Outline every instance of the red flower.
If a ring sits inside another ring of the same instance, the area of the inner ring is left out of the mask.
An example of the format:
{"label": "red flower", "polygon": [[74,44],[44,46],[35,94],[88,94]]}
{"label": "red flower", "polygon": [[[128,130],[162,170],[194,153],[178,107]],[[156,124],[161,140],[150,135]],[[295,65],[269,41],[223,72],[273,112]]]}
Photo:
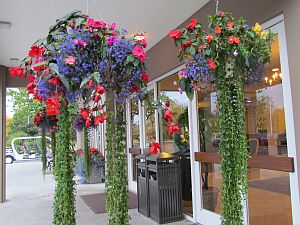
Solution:
{"label": "red flower", "polygon": [[141,47],[137,45],[137,46],[134,47],[132,51],[133,56],[137,57],[141,62],[145,62],[144,61],[146,58],[146,53]]}
{"label": "red flower", "polygon": [[90,111],[89,110],[85,108],[81,108],[81,116],[83,119],[87,119],[90,115]]}
{"label": "red flower", "polygon": [[92,147],[90,149],[91,152],[95,152],[98,151],[98,148]]}
{"label": "red flower", "polygon": [[88,81],[87,86],[89,87],[93,87],[94,83],[94,82],[95,81],[92,80]]}
{"label": "red flower", "polygon": [[55,98],[48,98],[46,104],[46,111],[47,115],[51,116],[60,115],[60,113],[59,100]]}
{"label": "red flower", "polygon": [[148,45],[148,42],[144,39],[140,40],[139,41],[138,39],[137,44],[142,44],[142,45],[145,49]]}
{"label": "red flower", "polygon": [[32,82],[28,84],[27,83],[26,88],[28,92],[28,94],[34,94],[35,93],[34,90],[36,87],[36,83]]}
{"label": "red flower", "polygon": [[186,29],[191,30],[189,31],[193,31],[198,22],[196,19],[191,19],[190,22],[186,27]]}
{"label": "red flower", "polygon": [[170,103],[171,104],[169,100],[168,99],[165,103],[166,107],[170,107]]}
{"label": "red flower", "polygon": [[33,57],[38,57],[42,56],[45,50],[44,48],[36,46],[32,46],[28,53],[28,56],[32,58]]}
{"label": "red flower", "polygon": [[147,85],[149,82],[149,75],[145,73],[142,73],[141,78]]}
{"label": "red flower", "polygon": [[97,92],[96,95],[94,97],[93,101],[95,102],[99,102],[99,101],[101,98]]}
{"label": "red flower", "polygon": [[200,45],[198,51],[199,53],[208,46],[205,45]]}
{"label": "red flower", "polygon": [[214,39],[214,36],[210,34],[209,33],[206,37],[206,39],[209,43],[210,42]]}
{"label": "red flower", "polygon": [[76,152],[78,154],[83,154],[85,152],[81,149],[77,149]]}
{"label": "red flower", "polygon": [[35,78],[33,75],[29,75],[28,77],[28,81],[31,83],[32,82],[34,82]]}
{"label": "red flower", "polygon": [[224,12],[220,12],[219,16],[224,17],[225,15],[225,13]]}
{"label": "red flower", "polygon": [[88,28],[91,26],[92,26],[94,20],[90,18],[89,17],[85,26]]}
{"label": "red flower", "polygon": [[233,44],[234,42],[234,37],[233,36],[229,36],[228,41],[229,44]]}
{"label": "red flower", "polygon": [[210,58],[209,60],[208,58],[209,68],[210,69],[215,69],[216,67],[216,65],[212,58]]}
{"label": "red flower", "polygon": [[171,30],[169,33],[169,37],[172,38],[177,39],[181,37],[182,35],[182,31],[180,30]]}
{"label": "red flower", "polygon": [[105,93],[106,90],[105,89],[103,86],[99,85],[98,87],[97,85],[96,92],[99,93],[101,95]]}
{"label": "red flower", "polygon": [[190,47],[192,45],[191,41],[187,41],[184,45],[186,47]]}
{"label": "red flower", "polygon": [[173,133],[178,133],[179,129],[178,125],[173,125],[169,124],[167,127],[167,129],[169,133],[170,137]]}
{"label": "red flower", "polygon": [[90,127],[92,124],[91,120],[86,120],[85,125],[86,127]]}
{"label": "red flower", "polygon": [[95,117],[95,120],[94,123],[96,127],[99,123],[104,123],[104,121],[108,118],[108,114],[102,114],[102,115]]}
{"label": "red flower", "polygon": [[96,21],[96,20],[92,22],[92,26],[96,28],[100,28],[101,26],[101,25],[100,21]]}
{"label": "red flower", "polygon": [[232,21],[228,22],[227,23],[227,27],[232,28],[234,26],[234,22]]}
{"label": "red flower", "polygon": [[138,85],[134,84],[133,84],[130,89],[130,90],[132,93],[139,92],[140,91],[140,87]]}
{"label": "red flower", "polygon": [[21,67],[16,67],[12,68],[9,68],[10,75],[13,77],[17,76],[20,77],[25,78],[26,76],[27,75],[23,72],[23,68]]}
{"label": "red flower", "polygon": [[237,45],[238,44],[240,43],[240,39],[238,37],[234,37],[234,41]]}
{"label": "red flower", "polygon": [[169,121],[167,122],[172,122],[173,121],[172,116],[172,112],[168,109],[167,108],[164,112],[164,113],[163,117]]}
{"label": "red flower", "polygon": [[155,142],[154,141],[150,147],[150,152],[153,154],[158,154],[158,150],[162,148],[161,147],[159,143]]}
{"label": "red flower", "polygon": [[54,78],[50,78],[48,81],[48,82],[53,84],[54,85],[59,85],[60,83],[60,78],[58,77],[52,77]]}
{"label": "red flower", "polygon": [[215,29],[215,33],[218,34],[219,34],[223,31],[222,30],[218,25]]}
{"label": "red flower", "polygon": [[239,44],[240,43],[240,39],[238,37],[230,36],[229,35],[228,42],[230,44],[235,44],[233,43]]}

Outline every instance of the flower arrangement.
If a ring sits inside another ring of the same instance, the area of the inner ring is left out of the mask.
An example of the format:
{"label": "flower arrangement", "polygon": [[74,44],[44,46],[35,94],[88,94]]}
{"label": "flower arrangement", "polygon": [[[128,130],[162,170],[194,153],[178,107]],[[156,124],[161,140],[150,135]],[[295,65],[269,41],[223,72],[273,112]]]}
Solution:
{"label": "flower arrangement", "polygon": [[201,24],[193,18],[186,27],[178,30],[173,30],[169,32],[169,36],[174,39],[175,43],[179,48],[178,58],[187,62],[185,71],[181,72],[182,79],[180,88],[185,90],[191,100],[195,89],[203,91],[212,84],[216,87],[218,95],[219,121],[221,136],[220,146],[221,162],[221,173],[223,178],[222,187],[222,225],[239,225],[243,224],[243,207],[242,202],[247,193],[247,169],[248,155],[245,130],[244,87],[245,83],[252,79],[257,79],[257,72],[261,69],[263,65],[269,61],[271,46],[274,35],[269,31],[262,31],[261,26],[257,23],[252,27],[246,24],[246,20],[241,17],[235,20],[231,13],[219,12],[214,15],[208,17],[208,32],[204,31]]}

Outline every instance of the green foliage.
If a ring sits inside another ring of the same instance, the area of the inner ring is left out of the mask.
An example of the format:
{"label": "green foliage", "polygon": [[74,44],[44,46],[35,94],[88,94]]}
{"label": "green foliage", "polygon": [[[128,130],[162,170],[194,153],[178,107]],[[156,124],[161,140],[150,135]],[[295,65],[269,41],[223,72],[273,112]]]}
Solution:
{"label": "green foliage", "polygon": [[91,162],[90,147],[89,140],[90,134],[89,136],[90,131],[89,128],[85,127],[84,130],[84,166],[86,173],[85,173],[87,181],[88,180],[89,180],[91,173]]}
{"label": "green foliage", "polygon": [[[221,162],[221,172],[223,180],[222,185],[222,225],[243,225],[243,208],[242,201],[246,198],[248,182],[247,174],[248,154],[246,139],[245,126],[244,90],[244,75],[239,65],[235,60],[226,58],[222,64],[226,67],[219,67],[217,71],[219,78],[217,82],[218,92],[218,96],[219,118],[221,138],[220,144]],[[228,78],[227,73],[233,73],[234,78]]]}
{"label": "green foliage", "polygon": [[75,215],[76,211],[75,196],[75,191],[74,170],[73,172],[74,164],[74,155],[70,148],[70,131],[72,118],[68,109],[68,106],[61,104],[61,113],[59,117],[58,123],[57,138],[56,157],[56,161],[54,169],[54,175],[56,183],[54,205],[53,203],[54,212],[53,225],[75,225],[76,223]]}
{"label": "green foliage", "polygon": [[[34,100],[32,96],[27,95],[27,91],[25,88],[21,88],[17,91],[12,89],[7,90],[7,95],[11,97],[14,104],[13,105],[13,109],[15,113],[9,125],[9,130],[7,134],[7,143],[11,144],[11,140],[15,137],[26,136],[34,136],[38,134],[38,129],[34,126],[33,121],[33,119],[36,113],[40,108],[40,105],[38,101]],[[22,135],[18,136],[15,134],[21,134],[22,131]]]}
{"label": "green foliage", "polygon": [[42,169],[43,175],[45,175],[46,171],[47,162],[46,155],[47,150],[46,145],[46,134],[45,130],[42,130],[41,145],[41,153]]}
{"label": "green foliage", "polygon": [[106,134],[107,142],[107,151],[106,158],[107,156],[106,166],[107,170],[106,179],[105,186],[106,184],[106,206],[109,217],[108,225],[129,225],[127,190],[127,176],[126,167],[125,144],[126,138],[125,134],[126,132],[125,125],[126,127],[124,106],[119,106],[107,120],[107,130]]}
{"label": "green foliage", "polygon": [[56,153],[56,133],[57,132],[53,131],[51,133],[51,144],[52,154],[53,168],[55,167]]}

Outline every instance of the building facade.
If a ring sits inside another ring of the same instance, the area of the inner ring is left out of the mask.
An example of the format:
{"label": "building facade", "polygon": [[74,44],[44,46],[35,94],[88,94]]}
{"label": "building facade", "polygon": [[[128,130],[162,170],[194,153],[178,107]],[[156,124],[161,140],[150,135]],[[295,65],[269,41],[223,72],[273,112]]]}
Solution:
{"label": "building facade", "polygon": [[[245,1],[224,0],[220,2],[222,11],[230,11],[236,16],[242,16],[248,20],[249,25],[259,22],[263,28],[272,30],[276,35],[272,48],[271,62],[267,65],[261,77],[262,82],[246,84],[245,91],[246,125],[247,141],[251,157],[261,160],[260,165],[255,164],[249,167],[249,192],[245,207],[245,224],[270,224],[275,225],[300,224],[300,199],[299,195],[300,167],[300,125],[299,120],[300,106],[297,102],[297,96],[300,96],[300,91],[296,84],[300,83],[298,62],[300,48],[298,42],[300,35],[299,30],[295,28],[300,20],[298,12],[300,8],[300,2],[295,0],[279,1]],[[177,54],[177,49],[171,39],[166,37],[148,51],[149,59],[149,72],[151,79],[148,88],[153,99],[158,100],[162,97],[167,97],[173,101],[171,108],[174,113],[174,118],[180,129],[177,135],[169,136],[165,128],[163,120],[158,112],[152,112],[147,103],[130,100],[128,104],[127,121],[128,167],[129,189],[137,191],[135,161],[134,156],[138,153],[137,149],[146,149],[154,141],[160,142],[163,151],[180,154],[182,169],[182,209],[188,219],[203,224],[221,224],[221,179],[219,162],[201,163],[197,153],[201,152],[217,153],[220,139],[218,124],[217,94],[215,90],[210,90],[206,93],[197,92],[193,101],[189,101],[185,93],[180,94],[172,83],[178,83],[178,71],[184,67],[178,63]],[[192,17],[198,19],[202,24],[206,24],[206,16],[215,12],[215,1],[210,1],[203,7],[178,27],[184,27]],[[287,161],[292,162],[291,171],[284,166]]]}

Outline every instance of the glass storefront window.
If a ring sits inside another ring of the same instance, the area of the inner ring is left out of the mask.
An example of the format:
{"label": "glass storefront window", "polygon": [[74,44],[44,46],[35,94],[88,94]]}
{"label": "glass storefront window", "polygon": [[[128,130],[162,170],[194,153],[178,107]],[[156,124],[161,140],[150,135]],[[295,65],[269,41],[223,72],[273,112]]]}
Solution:
{"label": "glass storefront window", "polygon": [[132,148],[140,148],[140,125],[139,108],[139,103],[137,99],[135,98],[134,98],[130,100],[131,110],[131,134],[132,144]]}
{"label": "glass storefront window", "polygon": [[[217,101],[217,94],[215,90],[211,90],[207,92],[198,92],[198,100],[197,105],[198,109],[199,127],[200,149],[201,152],[219,152],[220,135],[219,128],[218,114]],[[201,175],[202,193],[202,207],[207,210],[220,214],[221,212],[221,182],[220,165],[217,164],[201,163],[201,167],[200,171]]]}
{"label": "glass storefront window", "polygon": [[[284,107],[283,100],[282,77],[281,68],[278,35],[272,45],[272,53],[270,62],[266,67],[262,75],[262,80],[260,83],[248,85],[245,90],[246,114],[247,125],[246,129],[247,133],[249,152],[252,155],[265,155],[286,157],[288,152]],[[292,216],[289,181],[289,174],[285,172],[251,168],[249,171],[249,213],[251,225],[292,225]]]}
{"label": "glass storefront window", "polygon": [[179,132],[170,136],[167,129],[166,123],[163,118],[161,114],[159,115],[160,131],[160,140],[162,147],[162,151],[171,153],[178,152],[189,152],[189,143],[188,112],[188,99],[185,93],[180,94],[177,89],[177,85],[174,85],[174,82],[179,82],[178,75],[174,75],[158,82],[158,95],[160,99],[168,99],[172,102],[170,108],[173,114],[173,122],[179,126]]}
{"label": "glass storefront window", "polygon": [[146,145],[147,149],[155,140],[156,142],[155,124],[155,107],[150,103],[154,102],[154,92],[153,88],[150,92],[149,90],[149,102],[147,101],[144,102],[145,114],[145,127],[146,141]]}
{"label": "glass storefront window", "polygon": [[[134,98],[133,97],[130,101],[131,117],[131,132],[132,148],[140,148],[140,124],[139,107],[139,103],[138,99]],[[136,181],[136,166],[137,160],[132,155],[132,175],[133,181]]]}
{"label": "glass storefront window", "polygon": [[159,115],[160,135],[160,140],[162,151],[177,154],[180,158],[181,169],[182,197],[182,211],[190,215],[193,215],[192,198],[191,167],[190,155],[189,132],[188,109],[188,99],[185,93],[181,94],[178,92],[177,87],[173,82],[179,82],[177,74],[176,74],[158,82],[158,95],[160,99],[169,99],[171,103],[170,108],[173,114],[173,120],[175,124],[178,124],[179,128],[179,132],[169,135],[165,122],[161,114]]}

